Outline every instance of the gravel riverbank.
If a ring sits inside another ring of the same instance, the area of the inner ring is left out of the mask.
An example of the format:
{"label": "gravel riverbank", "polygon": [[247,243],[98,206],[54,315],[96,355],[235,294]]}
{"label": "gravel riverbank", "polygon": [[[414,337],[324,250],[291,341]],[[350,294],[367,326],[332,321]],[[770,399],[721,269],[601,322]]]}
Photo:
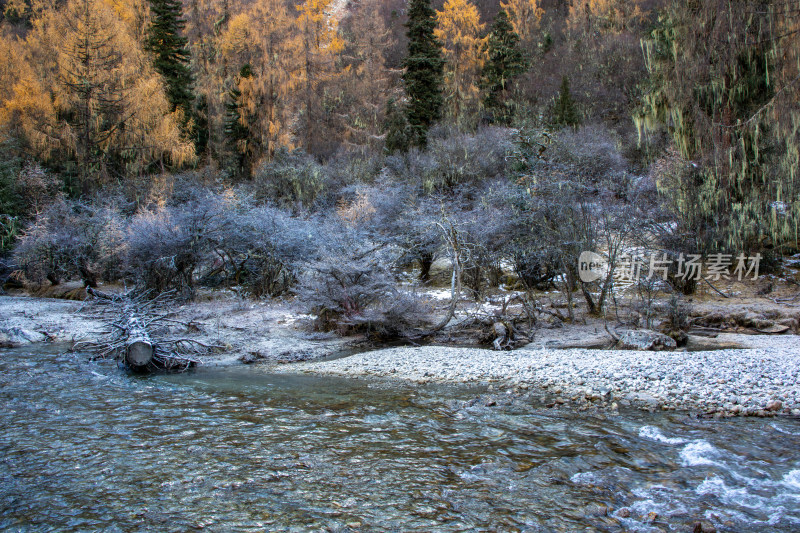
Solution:
{"label": "gravel riverbank", "polygon": [[[688,410],[721,415],[755,415],[788,414],[800,416],[800,335],[759,336],[721,333],[717,340],[750,348],[692,352],[652,352],[582,349],[551,349],[543,341],[512,352],[433,346],[377,349],[334,360],[287,363],[301,359],[318,359],[350,347],[350,341],[332,336],[319,336],[306,333],[299,323],[302,318],[286,306],[232,300],[194,303],[178,310],[178,317],[198,329],[194,337],[229,346],[226,351],[207,359],[206,364],[234,364],[240,361],[273,363],[275,372],[387,377],[418,382],[489,383],[493,391],[515,392],[537,398],[548,405],[581,409],[635,406],[653,410]],[[0,296],[0,329],[19,328],[41,340],[64,341],[94,337],[104,325],[81,312],[82,302],[37,298]],[[571,336],[563,332],[561,340],[579,341],[594,334],[576,327]]]}
{"label": "gravel riverbank", "polygon": [[494,388],[541,395],[543,400],[553,406],[575,404],[578,408],[635,406],[655,410],[687,410],[724,415],[743,415],[800,414],[800,337],[795,335],[761,336],[726,334],[719,338],[753,347],[748,349],[689,352],[653,352],[575,349],[555,350],[531,346],[512,352],[500,352],[478,349],[439,347],[406,347],[376,350],[330,361],[307,362],[277,367],[281,372],[304,372],[345,376],[374,376],[398,378],[419,382],[490,382]]}
{"label": "gravel riverbank", "polygon": [[[176,306],[171,318],[176,319],[175,334],[210,344],[225,346],[225,350],[202,357],[205,365],[223,365],[262,361],[283,362],[326,357],[349,347],[351,340],[332,335],[309,334],[303,324],[304,317],[285,303],[255,302],[234,298],[221,298],[217,300],[199,301]],[[24,296],[0,296],[0,346],[24,344],[43,341],[62,342],[97,339],[107,326],[85,311],[91,309],[93,303]]]}

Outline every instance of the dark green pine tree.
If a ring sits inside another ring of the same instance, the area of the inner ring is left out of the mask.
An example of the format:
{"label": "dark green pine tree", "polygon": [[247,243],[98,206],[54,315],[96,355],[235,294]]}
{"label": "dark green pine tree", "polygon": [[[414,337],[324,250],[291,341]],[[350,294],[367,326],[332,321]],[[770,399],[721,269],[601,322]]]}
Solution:
{"label": "dark green pine tree", "polygon": [[182,17],[182,5],[180,0],[150,0],[152,21],[145,44],[145,48],[154,55],[154,67],[165,81],[167,96],[173,111],[179,108],[184,111],[184,119],[187,123],[193,115],[193,81],[191,71],[189,66],[190,54],[187,48],[187,39],[180,34],[186,24]]}
{"label": "dark green pine tree", "polygon": [[577,126],[580,122],[576,107],[571,97],[568,77],[564,76],[562,82],[553,110],[553,123],[556,125]]}
{"label": "dark green pine tree", "polygon": [[494,122],[505,124],[510,123],[513,113],[513,103],[509,98],[509,88],[514,78],[527,70],[529,64],[518,45],[519,37],[510,22],[506,11],[501,9],[495,18],[488,37],[487,46],[488,59],[481,74],[481,88],[485,91],[484,104],[486,110],[492,113]]}
{"label": "dark green pine tree", "polygon": [[408,123],[402,108],[397,105],[394,98],[390,98],[387,103],[386,108],[384,130],[386,134],[385,143],[385,148],[388,153],[393,153],[397,151],[403,152],[407,151],[409,147],[408,130]]}
{"label": "dark green pine tree", "polygon": [[409,19],[407,23],[408,53],[403,65],[405,69],[403,76],[405,91],[408,98],[406,109],[406,115],[409,126],[411,144],[424,147],[427,143],[427,133],[430,126],[441,117],[443,102],[443,74],[444,60],[441,54],[441,44],[434,35],[436,24],[436,14],[430,5],[430,0],[410,0],[408,12]]}
{"label": "dark green pine tree", "polygon": [[231,166],[236,178],[249,177],[251,169],[250,155],[252,146],[252,137],[250,129],[251,119],[243,105],[242,98],[242,93],[238,86],[239,79],[252,77],[252,71],[249,64],[245,64],[241,69],[238,77],[228,93],[228,100],[225,105],[226,111],[224,126],[225,140],[229,148],[231,156]]}

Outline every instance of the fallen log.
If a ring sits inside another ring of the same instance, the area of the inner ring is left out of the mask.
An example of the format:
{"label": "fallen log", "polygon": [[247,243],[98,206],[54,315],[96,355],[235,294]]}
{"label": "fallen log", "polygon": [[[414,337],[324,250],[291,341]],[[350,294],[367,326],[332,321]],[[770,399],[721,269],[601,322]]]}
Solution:
{"label": "fallen log", "polygon": [[198,356],[224,347],[206,344],[190,338],[164,338],[170,331],[161,322],[179,323],[168,318],[168,295],[162,295],[153,299],[147,299],[147,292],[136,295],[129,293],[119,295],[100,291],[92,288],[87,288],[87,293],[94,297],[94,302],[99,305],[93,308],[99,318],[105,322],[108,329],[100,339],[92,341],[82,341],[75,344],[74,349],[88,349],[94,352],[97,358],[113,358],[119,361],[127,368],[135,372],[168,371],[183,371],[202,363]]}
{"label": "fallen log", "polygon": [[134,369],[140,369],[146,367],[153,359],[155,353],[155,349],[147,330],[144,326],[142,321],[134,312],[129,310],[129,314],[126,327],[127,337],[125,344],[125,363]]}

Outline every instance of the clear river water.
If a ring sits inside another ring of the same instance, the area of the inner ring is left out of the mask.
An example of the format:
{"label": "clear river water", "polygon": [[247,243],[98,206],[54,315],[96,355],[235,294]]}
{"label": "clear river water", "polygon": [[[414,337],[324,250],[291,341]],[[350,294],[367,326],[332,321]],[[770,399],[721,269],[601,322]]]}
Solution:
{"label": "clear river water", "polygon": [[85,355],[60,353],[64,346],[41,346],[34,349],[0,350],[0,530],[7,531],[596,531],[690,531],[697,520],[731,532],[800,531],[800,421],[789,419],[696,419],[683,414],[630,411],[605,415],[553,410],[520,399],[505,406],[487,406],[484,388],[457,386],[420,386],[386,381],[272,374],[263,368],[241,366],[201,368],[181,375],[133,376],[107,361],[90,362]]}

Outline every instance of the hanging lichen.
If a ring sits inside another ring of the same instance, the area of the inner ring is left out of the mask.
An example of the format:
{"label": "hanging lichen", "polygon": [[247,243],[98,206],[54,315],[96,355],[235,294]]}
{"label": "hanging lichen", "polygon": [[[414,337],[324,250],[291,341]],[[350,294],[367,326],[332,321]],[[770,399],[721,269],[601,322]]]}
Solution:
{"label": "hanging lichen", "polygon": [[800,11],[787,9],[785,1],[714,0],[706,2],[676,2],[661,15],[649,39],[641,44],[649,76],[639,111],[634,118],[641,140],[659,127],[667,127],[685,164],[675,179],[662,180],[660,190],[669,200],[685,230],[693,232],[706,249],[758,250],[767,248],[798,249],[798,220],[800,216],[800,184],[797,179],[800,133],[800,108],[798,100],[800,61]]}

